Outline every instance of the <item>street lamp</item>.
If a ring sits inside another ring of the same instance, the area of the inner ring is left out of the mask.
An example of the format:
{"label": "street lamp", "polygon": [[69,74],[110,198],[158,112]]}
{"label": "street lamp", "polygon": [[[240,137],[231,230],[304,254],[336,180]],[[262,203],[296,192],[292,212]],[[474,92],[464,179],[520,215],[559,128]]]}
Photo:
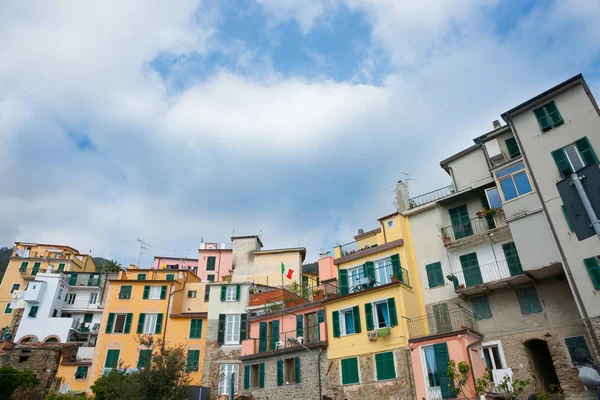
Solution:
{"label": "street lamp", "polygon": [[[323,351],[319,351],[319,353],[317,357],[316,356],[317,362],[317,372],[318,380],[319,396],[319,400],[323,399],[322,398],[322,394],[321,373],[321,367],[320,363],[322,352]],[[299,341],[295,338],[290,337],[286,339],[290,343],[301,346],[306,350],[314,357],[314,353],[307,347],[301,342]]]}

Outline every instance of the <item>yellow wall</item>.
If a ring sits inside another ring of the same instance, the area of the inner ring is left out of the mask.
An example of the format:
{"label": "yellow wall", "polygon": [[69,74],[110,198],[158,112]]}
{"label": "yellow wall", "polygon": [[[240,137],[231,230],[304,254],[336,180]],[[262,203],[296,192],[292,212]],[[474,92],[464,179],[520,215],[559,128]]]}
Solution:
{"label": "yellow wall", "polygon": [[56,378],[62,378],[62,384],[69,384],[69,390],[76,392],[82,391],[86,391],[88,387],[91,366],[89,366],[87,379],[75,379],[75,373],[77,369],[77,365],[65,365],[59,364],[59,368],[56,374]]}
{"label": "yellow wall", "polygon": [[[255,254],[253,269],[253,273],[244,276],[236,274],[234,270],[233,279],[237,281],[251,281],[262,284],[275,286],[280,285],[282,281],[281,264],[283,262],[285,266],[294,270],[292,281],[300,283],[301,268],[302,262],[302,255],[300,251],[291,251],[287,252],[281,252],[261,254]],[[283,284],[289,284],[290,282],[286,277]]]}
{"label": "yellow wall", "polygon": [[374,234],[373,235],[366,237],[361,238],[357,240],[357,249],[360,249],[368,245],[369,246],[380,244],[379,241],[379,236],[381,235]]}

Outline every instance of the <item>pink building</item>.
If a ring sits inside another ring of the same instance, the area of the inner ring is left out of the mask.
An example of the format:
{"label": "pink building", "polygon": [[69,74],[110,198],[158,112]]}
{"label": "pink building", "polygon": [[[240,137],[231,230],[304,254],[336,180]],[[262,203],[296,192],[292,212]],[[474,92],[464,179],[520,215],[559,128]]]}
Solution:
{"label": "pink building", "polygon": [[197,263],[198,267],[197,275],[204,281],[214,282],[218,282],[222,280],[222,277],[229,275],[232,268],[232,243],[201,243],[198,252],[199,255]]}
{"label": "pink building", "polygon": [[190,258],[182,258],[166,257],[154,256],[154,263],[152,269],[184,270],[189,270],[197,274],[198,266],[198,260]]}

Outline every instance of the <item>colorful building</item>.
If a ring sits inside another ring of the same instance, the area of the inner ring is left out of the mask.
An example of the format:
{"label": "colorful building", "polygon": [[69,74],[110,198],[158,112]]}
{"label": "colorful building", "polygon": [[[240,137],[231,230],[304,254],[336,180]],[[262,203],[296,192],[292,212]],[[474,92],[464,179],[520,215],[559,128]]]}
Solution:
{"label": "colorful building", "polygon": [[201,243],[198,252],[198,268],[197,275],[202,281],[213,282],[218,282],[229,276],[231,273],[233,247],[231,243]]}
{"label": "colorful building", "polygon": [[154,262],[151,268],[154,269],[179,270],[188,270],[197,275],[198,269],[198,259],[186,258],[167,257],[155,256],[154,258]]}

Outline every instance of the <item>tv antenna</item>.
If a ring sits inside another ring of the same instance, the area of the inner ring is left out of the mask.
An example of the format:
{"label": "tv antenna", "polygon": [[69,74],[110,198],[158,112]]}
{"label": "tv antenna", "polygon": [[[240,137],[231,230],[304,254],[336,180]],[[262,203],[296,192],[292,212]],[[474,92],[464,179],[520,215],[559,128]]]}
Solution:
{"label": "tv antenna", "polygon": [[137,237],[137,241],[140,245],[140,249],[138,257],[137,263],[138,269],[140,266],[140,264],[141,254],[147,254],[142,251],[147,250],[152,247],[151,245],[138,238]]}

